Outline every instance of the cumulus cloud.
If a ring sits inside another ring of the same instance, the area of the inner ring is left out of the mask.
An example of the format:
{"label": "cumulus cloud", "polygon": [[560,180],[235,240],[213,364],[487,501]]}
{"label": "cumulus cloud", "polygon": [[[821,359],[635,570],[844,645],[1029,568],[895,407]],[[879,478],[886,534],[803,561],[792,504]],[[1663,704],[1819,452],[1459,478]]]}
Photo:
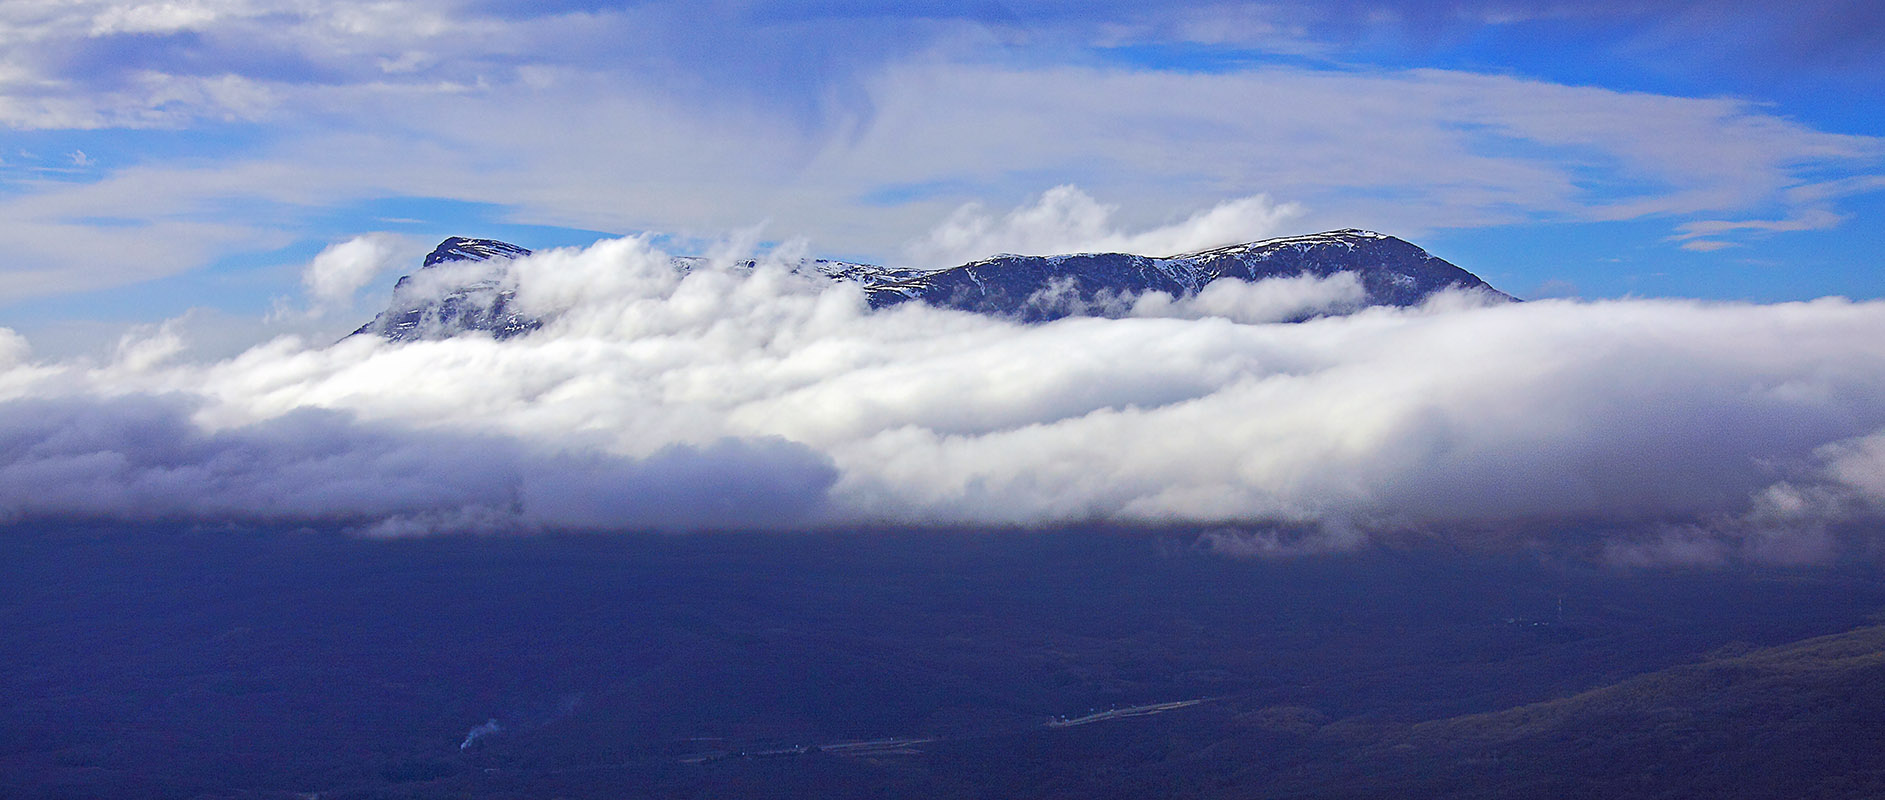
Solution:
{"label": "cumulus cloud", "polygon": [[1838,556],[1842,538],[1852,538],[1855,520],[1873,524],[1885,516],[1885,431],[1817,447],[1811,458],[1812,467],[1753,494],[1748,510],[1740,514],[1667,529],[1644,541],[1612,546],[1607,555],[1623,563],[1718,563],[1737,556],[1777,563],[1820,563]]}
{"label": "cumulus cloud", "polygon": [[1885,303],[1835,299],[1773,305],[1657,300],[1480,305],[1451,298],[1417,309],[1372,308],[1290,325],[1267,320],[1350,295],[1340,279],[1265,282],[1163,303],[1160,315],[1070,319],[1030,326],[912,304],[871,312],[858,287],[809,279],[773,262],[748,270],[705,264],[683,275],[646,239],[620,239],[499,264],[491,277],[550,323],[536,333],[501,342],[482,335],[398,345],[360,336],[327,346],[284,337],[220,362],[168,358],[159,330],[107,364],[32,362],[22,344],[0,371],[0,505],[13,517],[341,519],[390,535],[440,529],[805,526],[866,524],[1027,525],[1090,521],[1227,526],[1209,545],[1224,553],[1281,554],[1356,544],[1381,531],[1596,525],[1669,533],[1658,540],[1623,540],[1615,560],[1819,559],[1842,524],[1879,515],[1885,465]]}
{"label": "cumulus cloud", "polygon": [[27,361],[31,353],[31,345],[26,339],[10,329],[0,328],[0,369],[9,369],[18,366]]}
{"label": "cumulus cloud", "polygon": [[1261,194],[1224,202],[1172,224],[1135,233],[1120,231],[1112,219],[1118,207],[1099,203],[1074,185],[1062,185],[1044,192],[1033,204],[1020,207],[997,219],[977,203],[962,205],[945,221],[905,248],[913,263],[933,267],[951,266],[1001,253],[1032,255],[1095,252],[1118,252],[1165,256],[1269,237],[1280,231],[1285,223],[1301,215],[1301,207],[1292,203],[1278,203]]}
{"label": "cumulus cloud", "polygon": [[403,239],[392,234],[377,233],[357,236],[323,249],[302,271],[302,284],[318,310],[348,303],[361,288],[396,264],[403,263],[415,248]]}

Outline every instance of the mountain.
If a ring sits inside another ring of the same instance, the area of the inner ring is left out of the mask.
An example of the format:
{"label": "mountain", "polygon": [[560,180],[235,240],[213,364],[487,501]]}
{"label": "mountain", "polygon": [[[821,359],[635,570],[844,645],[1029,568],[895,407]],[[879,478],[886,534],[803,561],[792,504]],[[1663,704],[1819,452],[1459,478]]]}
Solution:
{"label": "mountain", "polygon": [[871,287],[872,305],[883,306],[916,298],[935,305],[1037,322],[1065,317],[1103,314],[1146,292],[1159,291],[1181,298],[1195,293],[1221,277],[1249,281],[1303,275],[1326,277],[1351,272],[1361,281],[1367,306],[1412,306],[1446,289],[1478,290],[1511,301],[1476,276],[1401,239],[1369,231],[1350,229],[1219,247],[1165,258],[1116,253],[1098,253],[1044,256],[1001,255],[951,268],[923,273],[909,280]]}
{"label": "mountain", "polygon": [[[1030,322],[1043,322],[1070,316],[1100,316],[1122,314],[1134,299],[1151,291],[1178,297],[1192,296],[1214,280],[1227,278],[1253,282],[1274,277],[1354,275],[1363,289],[1362,306],[1412,306],[1446,289],[1474,291],[1508,301],[1513,299],[1470,273],[1402,239],[1370,231],[1349,229],[1219,247],[1164,258],[1112,252],[1041,256],[999,255],[954,267],[932,270],[821,260],[803,261],[795,270],[863,285],[873,308],[883,308],[911,301]],[[446,337],[468,331],[486,331],[500,339],[527,334],[544,322],[514,310],[514,292],[503,283],[502,263],[531,254],[529,250],[500,241],[451,237],[427,256],[419,271],[398,280],[390,307],[354,332],[401,341]],[[674,268],[685,271],[704,265],[704,258],[674,258]]]}
{"label": "mountain", "polygon": [[485,331],[502,340],[540,329],[543,321],[513,310],[515,292],[503,284],[501,267],[504,263],[532,254],[530,250],[498,240],[449,237],[425,257],[418,273],[401,277],[395,285],[391,306],[350,335],[373,334],[397,341],[445,338],[467,331]]}

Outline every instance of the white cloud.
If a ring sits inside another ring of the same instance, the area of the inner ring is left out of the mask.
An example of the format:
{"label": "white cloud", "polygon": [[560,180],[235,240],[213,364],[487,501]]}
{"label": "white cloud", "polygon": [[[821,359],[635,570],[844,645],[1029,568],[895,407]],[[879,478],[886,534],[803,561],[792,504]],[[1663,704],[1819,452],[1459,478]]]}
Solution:
{"label": "white cloud", "polygon": [[78,92],[70,83],[0,66],[0,124],[22,130],[172,129],[202,122],[259,122],[276,106],[280,95],[296,93],[296,87],[232,73],[207,75],[179,74],[147,69],[116,76],[105,86]]}
{"label": "white cloud", "polygon": [[[106,365],[13,361],[0,375],[7,460],[26,465],[0,475],[0,504],[16,515],[131,514],[147,503],[177,515],[394,519],[393,529],[483,518],[529,526],[742,526],[755,523],[715,497],[752,484],[793,523],[1043,524],[1087,520],[1283,526],[1304,534],[1226,537],[1222,548],[1284,552],[1358,541],[1378,530],[1595,521],[1618,526],[1686,524],[1717,533],[1732,558],[1819,559],[1839,522],[1880,512],[1854,500],[1820,504],[1811,524],[1783,523],[1782,482],[1802,497],[1875,495],[1885,415],[1885,304],[1827,300],[1766,306],[1642,300],[1378,309],[1298,324],[1239,324],[1270,301],[1262,282],[1205,302],[1200,318],[1071,319],[1032,327],[912,305],[870,313],[856,287],[824,285],[771,265],[750,273],[707,267],[681,278],[645,240],[621,240],[519,260],[502,276],[530,308],[563,311],[541,332],[502,343],[477,336],[396,346],[361,336],[323,347],[283,338],[223,361],[187,362],[157,339]],[[1708,547],[1676,539],[1617,552],[1617,560],[1698,558]],[[1341,286],[1295,281],[1274,291],[1337,298]],[[40,492],[47,480],[84,491]]]}
{"label": "white cloud", "polygon": [[1863,502],[1885,508],[1885,431],[1878,434],[1834,444],[1822,449],[1819,455],[1827,464],[1826,471],[1829,476],[1855,493]]}
{"label": "white cloud", "polygon": [[1134,299],[1130,311],[1132,316],[1196,319],[1218,317],[1245,324],[1293,321],[1323,314],[1337,314],[1356,311],[1366,304],[1366,290],[1353,272],[1341,272],[1327,277],[1304,275],[1249,282],[1233,279],[1221,279],[1211,282],[1196,294],[1177,298],[1162,292],[1151,292]]}
{"label": "white cloud", "polygon": [[[177,76],[149,69],[92,90],[42,81],[30,71],[0,82],[0,120],[16,127],[172,126],[222,119],[256,121],[262,140],[225,157],[116,165],[94,183],[30,182],[0,200],[16,255],[5,267],[33,277],[6,283],[14,297],[123,284],[308,234],[286,219],[386,197],[433,197],[500,206],[508,222],[708,236],[770,220],[770,230],[873,260],[973,258],[1004,250],[1123,248],[1153,252],[1250,237],[1281,223],[1303,230],[1358,226],[1408,235],[1435,228],[1546,220],[1794,218],[1871,185],[1820,178],[1876,166],[1885,154],[1879,138],[1822,132],[1750,102],[1631,93],[1469,72],[1260,68],[1210,74],[968,63],[926,50],[859,72],[845,102],[808,119],[773,105],[682,96],[641,70],[580,60],[534,62],[526,53],[546,40],[586,41],[585,21],[611,30],[623,20],[554,17],[518,30],[470,16],[435,34],[517,69],[461,58],[428,69],[414,54],[443,52],[418,31],[357,42],[324,27],[294,42],[335,42],[338,79],[313,81],[243,74]],[[127,220],[146,244],[151,269],[101,265],[86,241],[123,236]],[[415,67],[389,74],[381,60]],[[1079,185],[1037,197],[1042,186]],[[212,242],[201,226],[224,229]]]}
{"label": "white cloud", "polygon": [[411,243],[393,234],[377,233],[358,236],[324,248],[304,269],[301,277],[303,286],[314,301],[318,310],[349,304],[359,290],[388,270],[409,260],[417,248]]}
{"label": "white cloud", "polygon": [[119,368],[137,371],[145,371],[161,367],[171,362],[185,351],[186,346],[179,329],[183,320],[179,319],[166,322],[160,325],[131,330],[120,337],[114,355],[114,365]]}
{"label": "white cloud", "polygon": [[904,248],[913,265],[944,268],[1001,253],[1037,255],[1098,252],[1123,252],[1164,257],[1216,246],[1266,239],[1282,231],[1285,223],[1301,215],[1302,208],[1289,202],[1280,204],[1261,194],[1224,202],[1172,224],[1135,233],[1118,230],[1112,221],[1118,207],[1101,204],[1073,185],[1062,185],[1044,192],[1034,204],[1022,206],[997,219],[977,204],[962,205],[944,222]]}
{"label": "white cloud", "polygon": [[117,287],[197,269],[232,251],[285,247],[293,238],[283,231],[231,223],[205,222],[160,217],[136,224],[90,225],[83,222],[0,217],[0,233],[13,247],[8,264],[0,267],[7,280],[0,287],[0,302]]}
{"label": "white cloud", "polygon": [[1706,220],[1684,223],[1678,226],[1678,233],[1670,240],[1683,242],[1683,250],[1710,251],[1733,245],[1716,238],[1726,234],[1744,231],[1763,233],[1796,232],[1834,228],[1847,220],[1847,216],[1821,208],[1808,208],[1800,211],[1790,218],[1777,220]]}
{"label": "white cloud", "polygon": [[11,369],[25,364],[31,355],[31,345],[26,339],[10,329],[0,328],[0,368]]}
{"label": "white cloud", "polygon": [[205,28],[220,16],[211,4],[199,2],[159,2],[122,4],[107,6],[94,18],[91,30],[93,36],[121,33],[144,34],[163,34]]}

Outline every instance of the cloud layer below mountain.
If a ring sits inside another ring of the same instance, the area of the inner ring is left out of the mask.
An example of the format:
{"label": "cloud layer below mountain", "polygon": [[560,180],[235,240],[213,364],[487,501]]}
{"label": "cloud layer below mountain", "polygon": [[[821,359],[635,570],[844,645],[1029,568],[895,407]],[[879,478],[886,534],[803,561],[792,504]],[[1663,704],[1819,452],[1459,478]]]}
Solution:
{"label": "cloud layer below mountain", "polygon": [[[1243,285],[1190,301],[1140,300],[1140,316],[1070,319],[1034,327],[910,304],[872,313],[857,288],[804,278],[775,265],[678,273],[643,239],[619,239],[519,260],[501,275],[526,309],[556,315],[541,332],[500,343],[478,335],[398,346],[361,336],[328,345],[284,337],[223,361],[189,362],[170,332],[128,341],[108,363],[35,361],[19,336],[0,336],[0,513],[15,520],[67,518],[336,521],[383,533],[561,528],[737,529],[869,524],[1042,525],[1095,521],[1229,525],[1220,549],[1268,552],[1355,544],[1375,532],[1593,523],[1641,533],[1609,547],[1617,561],[1812,560],[1830,556],[1830,537],[1885,505],[1885,302],[1820,301],[1770,305],[1651,300],[1484,305],[1451,296],[1419,309],[1375,309],[1298,324],[1268,324],[1264,304],[1353,303],[1340,285]],[[1311,531],[1304,546],[1259,538],[1282,528]]]}

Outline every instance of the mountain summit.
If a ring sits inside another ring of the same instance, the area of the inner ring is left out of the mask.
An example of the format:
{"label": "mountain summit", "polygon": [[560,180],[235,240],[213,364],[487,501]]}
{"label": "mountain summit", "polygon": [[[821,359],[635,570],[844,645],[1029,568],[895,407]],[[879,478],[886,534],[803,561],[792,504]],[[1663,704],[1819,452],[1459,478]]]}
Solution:
{"label": "mountain summit", "polygon": [[501,264],[532,254],[528,249],[497,240],[456,237],[448,237],[424,258],[419,272],[401,277],[395,285],[391,305],[369,322],[354,331],[351,335],[372,334],[399,341],[445,338],[468,331],[485,331],[502,340],[540,329],[542,321],[511,310],[515,292],[501,282]]}
{"label": "mountain summit", "polygon": [[[1253,282],[1274,278],[1352,274],[1362,289],[1361,306],[1412,306],[1444,290],[1476,291],[1502,300],[1513,300],[1473,274],[1396,237],[1356,228],[1231,245],[1166,257],[1116,253],[1089,253],[1043,256],[999,255],[954,267],[930,270],[819,260],[803,261],[795,270],[862,284],[874,309],[912,301],[1028,322],[1043,322],[1070,316],[1102,316],[1122,313],[1134,299],[1153,291],[1183,299],[1221,278]],[[397,281],[391,306],[353,333],[378,335],[397,341],[443,338],[469,331],[484,331],[502,340],[541,328],[543,321],[514,311],[514,291],[503,282],[503,264],[531,254],[530,250],[497,240],[450,237],[429,254],[418,271]],[[702,265],[701,258],[674,258],[675,269],[686,271]]]}
{"label": "mountain summit", "polygon": [[1512,301],[1473,274],[1396,237],[1356,228],[1225,246],[1162,258],[1118,253],[1096,253],[1044,256],[1000,255],[956,267],[922,273],[908,280],[868,287],[875,307],[916,299],[935,305],[1036,322],[1070,316],[1101,315],[1154,290],[1178,297],[1192,296],[1214,280],[1229,278],[1250,282],[1303,275],[1325,278],[1352,272],[1365,292],[1364,306],[1412,306],[1443,290],[1474,290]]}

